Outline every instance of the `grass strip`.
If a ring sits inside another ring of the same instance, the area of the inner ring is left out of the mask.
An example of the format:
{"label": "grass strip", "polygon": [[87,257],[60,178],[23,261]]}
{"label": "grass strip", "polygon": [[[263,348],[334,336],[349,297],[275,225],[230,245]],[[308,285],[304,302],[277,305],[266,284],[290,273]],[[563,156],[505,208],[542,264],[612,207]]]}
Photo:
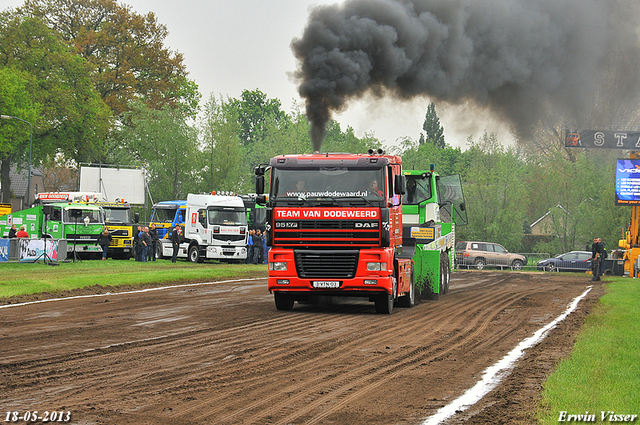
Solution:
{"label": "grass strip", "polygon": [[600,300],[593,313],[587,318],[570,356],[559,364],[555,373],[550,376],[543,386],[543,393],[538,412],[538,423],[543,424],[556,424],[564,422],[589,422],[593,423],[624,422],[640,423],[640,280],[616,277],[610,280],[606,287],[606,293]]}
{"label": "grass strip", "polygon": [[0,263],[0,298],[22,295],[30,295],[44,292],[53,293],[95,286],[133,286],[153,284],[173,284],[211,281],[238,278],[267,277],[267,265],[228,264],[209,262],[195,264],[184,261],[173,263],[169,260],[160,260],[144,263],[140,262],[110,259],[106,261],[89,261],[62,263],[56,266],[50,266],[43,263]]}

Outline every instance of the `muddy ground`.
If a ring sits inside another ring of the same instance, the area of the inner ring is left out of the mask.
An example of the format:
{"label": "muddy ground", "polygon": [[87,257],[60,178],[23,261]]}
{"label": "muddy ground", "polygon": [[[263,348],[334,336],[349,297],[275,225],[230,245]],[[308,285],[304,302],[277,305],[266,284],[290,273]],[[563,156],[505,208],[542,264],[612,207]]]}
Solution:
{"label": "muddy ground", "polygon": [[[277,311],[264,279],[213,283],[131,293],[112,293],[25,305],[0,307],[0,421],[8,411],[69,411],[72,424],[418,424],[473,386],[486,368],[495,363],[526,338],[564,312],[571,301],[591,285],[587,276],[507,272],[455,271],[450,293],[436,301],[425,301],[413,308],[396,308],[391,315],[376,315],[373,304],[356,299],[340,300],[318,306],[296,304],[293,311]],[[579,305],[578,309],[549,334],[543,342],[529,350],[503,382],[477,404],[451,418],[447,423],[534,423],[531,416],[543,382],[560,359],[570,353],[578,328],[604,290],[597,284]]]}

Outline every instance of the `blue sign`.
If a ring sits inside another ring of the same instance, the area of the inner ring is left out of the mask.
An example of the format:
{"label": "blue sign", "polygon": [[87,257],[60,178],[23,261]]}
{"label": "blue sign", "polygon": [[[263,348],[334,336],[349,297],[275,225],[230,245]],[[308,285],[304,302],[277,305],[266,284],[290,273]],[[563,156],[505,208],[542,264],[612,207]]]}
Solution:
{"label": "blue sign", "polygon": [[640,205],[640,160],[636,159],[617,159],[615,191],[616,193],[616,205]]}
{"label": "blue sign", "polygon": [[4,239],[0,239],[0,262],[8,262],[9,260],[9,255],[10,239],[6,239],[2,238]]}

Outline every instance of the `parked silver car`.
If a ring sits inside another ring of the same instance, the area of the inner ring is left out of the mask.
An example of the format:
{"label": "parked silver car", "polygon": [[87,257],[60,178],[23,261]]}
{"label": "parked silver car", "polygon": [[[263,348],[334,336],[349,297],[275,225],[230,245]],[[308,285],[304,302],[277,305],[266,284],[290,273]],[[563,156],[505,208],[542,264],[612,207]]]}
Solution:
{"label": "parked silver car", "polygon": [[479,270],[489,267],[494,267],[511,268],[515,270],[521,270],[527,263],[527,258],[520,254],[510,253],[501,244],[487,242],[467,241],[461,241],[456,244],[456,264],[460,267],[473,267]]}

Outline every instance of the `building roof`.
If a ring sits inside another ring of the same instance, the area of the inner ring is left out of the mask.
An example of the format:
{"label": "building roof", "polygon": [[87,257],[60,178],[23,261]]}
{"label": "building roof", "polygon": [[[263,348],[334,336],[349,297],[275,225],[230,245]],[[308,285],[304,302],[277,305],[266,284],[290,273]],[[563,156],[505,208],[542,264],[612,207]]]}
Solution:
{"label": "building roof", "polygon": [[[19,169],[15,164],[10,167],[10,172],[11,190],[14,198],[20,198],[25,197],[27,191],[28,185],[28,167],[26,167]],[[32,168],[31,173],[32,177],[37,176],[43,177],[43,173],[37,168]]]}
{"label": "building roof", "polygon": [[[549,209],[546,213],[530,225],[531,229],[532,228],[538,224],[545,218],[550,215],[551,211],[551,209]],[[570,214],[562,205],[558,204],[557,204],[555,208],[559,208],[563,210],[566,214]]]}

